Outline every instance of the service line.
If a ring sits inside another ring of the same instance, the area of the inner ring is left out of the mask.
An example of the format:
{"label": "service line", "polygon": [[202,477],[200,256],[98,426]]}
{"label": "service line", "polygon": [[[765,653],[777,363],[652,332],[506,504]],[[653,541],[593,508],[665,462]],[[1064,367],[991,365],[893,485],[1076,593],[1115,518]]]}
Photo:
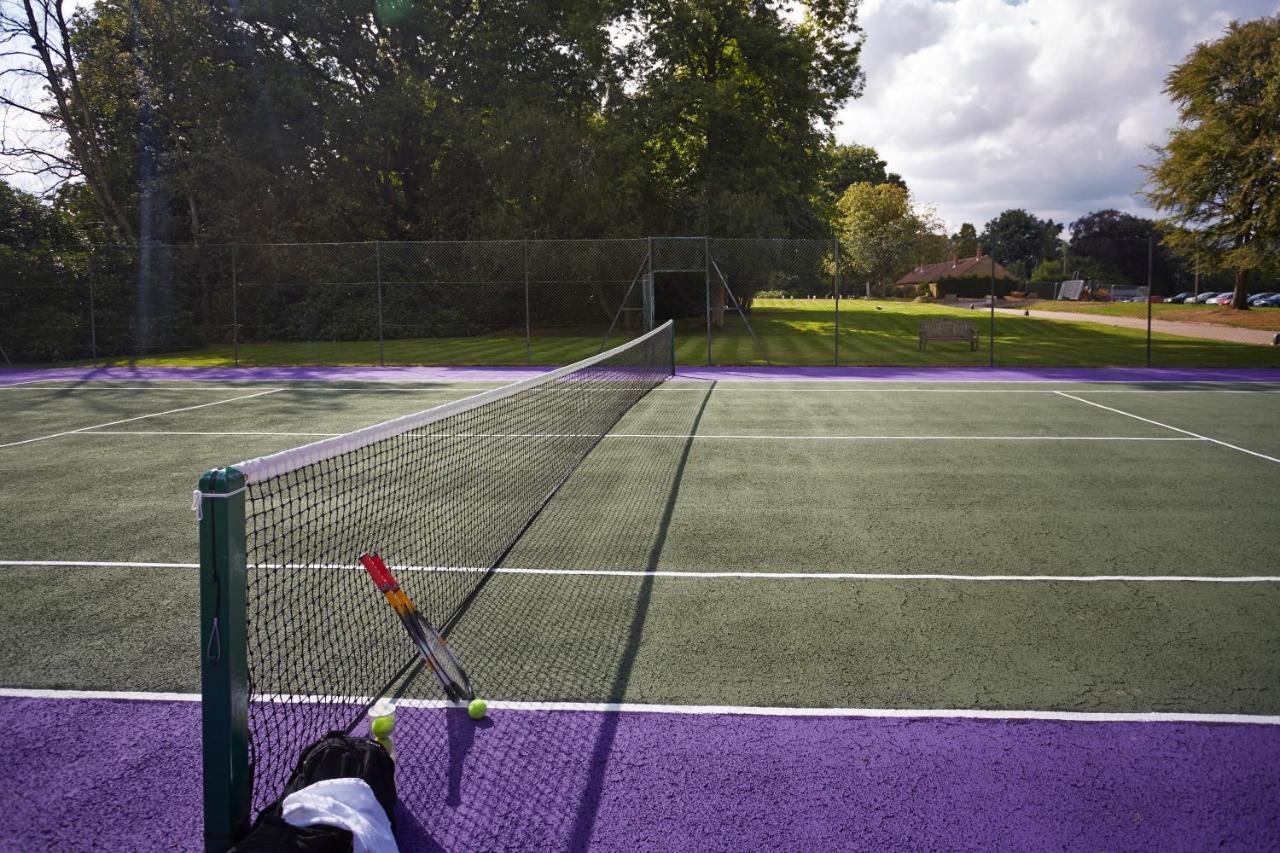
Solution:
{"label": "service line", "polygon": [[[422,572],[480,574],[491,571],[497,574],[523,576],[578,576],[656,578],[687,580],[723,579],[738,580],[882,581],[1009,582],[1106,583],[1188,583],[1259,584],[1280,583],[1280,576],[1264,574],[1229,576],[1111,574],[1107,575],[1053,575],[855,572],[704,571],[581,569],[515,567],[500,567],[490,570],[479,567],[453,567],[392,565],[397,572]],[[198,569],[199,563],[162,562],[47,560],[0,560],[0,567],[135,568]],[[362,571],[354,562],[350,565],[327,564],[282,566],[274,564],[250,566],[250,570],[275,569],[326,571]]]}
{"label": "service line", "polygon": [[1280,459],[1260,453],[1229,443],[1138,415],[1072,395],[1065,392],[1055,392],[1059,395],[1097,408],[1170,430],[1197,439],[1209,442],[1280,465]]}
{"label": "service line", "polygon": [[[740,441],[763,440],[774,442],[803,441],[1033,441],[1101,442],[1108,441],[1133,442],[1182,442],[1211,441],[1200,437],[1135,436],[975,435],[827,435],[751,434],[685,434],[607,433],[603,439],[651,439],[708,441],[713,440]],[[345,433],[246,431],[168,431],[110,430],[91,427],[75,431],[78,435],[153,436],[267,437],[334,437]],[[487,439],[510,438],[558,439],[595,438],[594,434],[512,433],[405,433],[404,439]]]}
{"label": "service line", "polygon": [[275,388],[267,390],[216,401],[157,412],[71,430],[8,443],[0,445],[0,449],[22,445],[67,436],[79,434],[107,427],[165,415],[199,409],[276,393],[283,389]]}

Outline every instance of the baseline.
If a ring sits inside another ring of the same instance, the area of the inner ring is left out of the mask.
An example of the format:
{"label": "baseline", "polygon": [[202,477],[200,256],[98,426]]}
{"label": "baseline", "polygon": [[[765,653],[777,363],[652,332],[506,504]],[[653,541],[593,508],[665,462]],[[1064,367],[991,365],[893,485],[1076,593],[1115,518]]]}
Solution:
{"label": "baseline", "polygon": [[[534,712],[581,712],[611,714],[662,714],[738,716],[983,719],[992,720],[1036,720],[1102,723],[1228,723],[1275,726],[1280,724],[1280,715],[1173,712],[1084,712],[1020,709],[999,710],[955,708],[856,708],[654,704],[615,702],[532,702],[495,700],[488,702],[489,709]],[[0,698],[29,699],[200,702],[200,694],[10,688],[0,688]],[[288,702],[306,701],[328,703],[369,698],[271,694],[258,697],[259,701]],[[464,707],[444,700],[402,699],[396,703],[402,707],[433,708]]]}

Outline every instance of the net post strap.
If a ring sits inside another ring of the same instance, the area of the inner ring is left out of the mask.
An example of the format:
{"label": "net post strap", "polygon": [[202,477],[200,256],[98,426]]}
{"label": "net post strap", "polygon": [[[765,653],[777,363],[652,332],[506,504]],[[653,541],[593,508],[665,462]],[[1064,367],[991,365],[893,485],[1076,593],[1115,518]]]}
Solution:
{"label": "net post strap", "polygon": [[192,491],[192,505],[191,509],[195,512],[197,521],[202,521],[204,517],[203,500],[208,499],[225,499],[243,494],[247,491],[247,486],[241,486],[240,488],[230,492],[225,493],[207,492],[198,488]]}

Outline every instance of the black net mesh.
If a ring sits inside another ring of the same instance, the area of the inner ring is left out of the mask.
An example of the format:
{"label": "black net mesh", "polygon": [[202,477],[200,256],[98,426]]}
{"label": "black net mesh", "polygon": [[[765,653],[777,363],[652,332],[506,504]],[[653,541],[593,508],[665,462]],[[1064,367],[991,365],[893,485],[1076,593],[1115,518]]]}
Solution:
{"label": "black net mesh", "polygon": [[378,551],[426,618],[446,630],[455,624],[471,597],[596,444],[638,400],[672,373],[670,324],[640,339],[566,371],[461,405],[451,404],[413,428],[255,482],[251,474],[246,503],[247,589],[247,648],[251,695],[249,716],[254,811],[277,797],[302,748],[327,732],[355,724],[368,700],[392,690],[416,654],[394,614],[356,563],[361,551]]}

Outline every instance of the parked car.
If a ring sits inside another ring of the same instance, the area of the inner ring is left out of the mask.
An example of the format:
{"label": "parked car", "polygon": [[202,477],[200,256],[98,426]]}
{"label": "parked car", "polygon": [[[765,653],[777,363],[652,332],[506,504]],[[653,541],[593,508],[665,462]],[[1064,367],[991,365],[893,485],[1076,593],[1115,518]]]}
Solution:
{"label": "parked car", "polygon": [[1280,308],[1280,294],[1275,294],[1255,303],[1256,307],[1273,307]]}
{"label": "parked car", "polygon": [[1185,304],[1205,304],[1210,298],[1215,298],[1221,294],[1218,292],[1206,292],[1185,300]]}
{"label": "parked car", "polygon": [[1226,292],[1206,301],[1206,304],[1211,305],[1226,305],[1231,303],[1234,297],[1233,292]]}
{"label": "parked car", "polygon": [[1276,296],[1277,294],[1273,292],[1265,292],[1249,296],[1248,300],[1248,304],[1252,305],[1257,304],[1272,296]]}
{"label": "parked car", "polygon": [[1181,304],[1194,296],[1193,292],[1181,292],[1162,300],[1166,303]]}

